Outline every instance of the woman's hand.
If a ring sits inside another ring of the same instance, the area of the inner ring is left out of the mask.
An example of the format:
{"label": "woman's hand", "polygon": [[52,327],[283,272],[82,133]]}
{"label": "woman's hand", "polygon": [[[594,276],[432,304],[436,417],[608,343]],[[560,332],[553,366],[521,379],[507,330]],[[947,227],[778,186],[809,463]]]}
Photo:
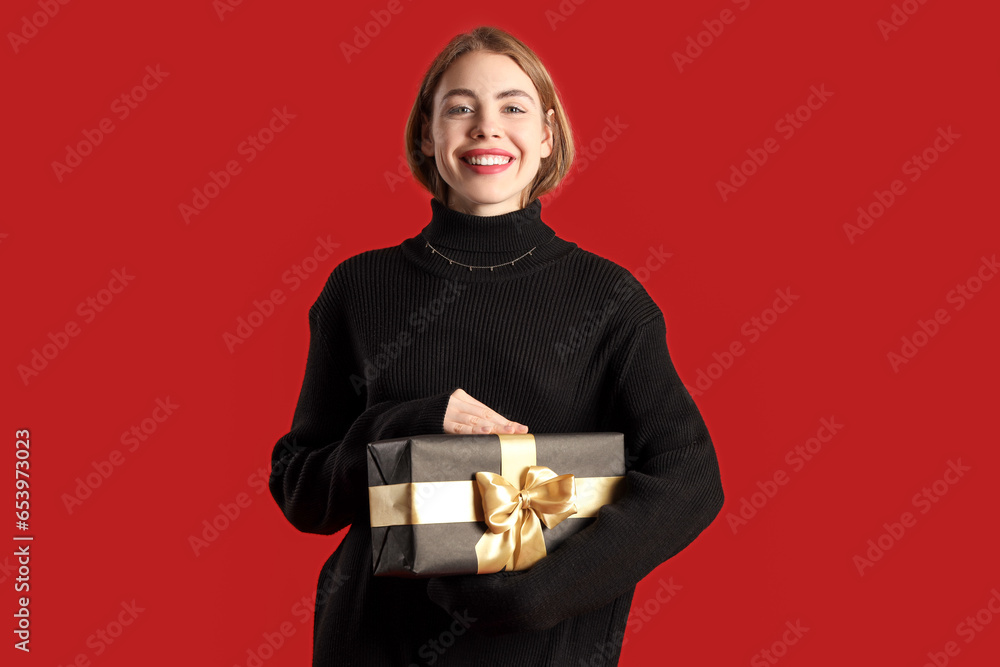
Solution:
{"label": "woman's hand", "polygon": [[466,393],[463,389],[459,388],[452,393],[446,409],[444,420],[444,429],[447,434],[527,433],[529,427],[507,419],[484,404]]}

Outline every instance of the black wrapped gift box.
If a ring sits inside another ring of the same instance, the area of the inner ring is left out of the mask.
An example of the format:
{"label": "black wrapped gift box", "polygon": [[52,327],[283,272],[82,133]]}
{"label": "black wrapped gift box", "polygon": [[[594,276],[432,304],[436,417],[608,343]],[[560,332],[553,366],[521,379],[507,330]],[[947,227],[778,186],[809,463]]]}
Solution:
{"label": "black wrapped gift box", "polygon": [[[378,441],[368,444],[369,508],[373,554],[373,569],[375,576],[424,577],[495,571],[481,569],[476,546],[490,530],[485,520],[476,472],[495,472],[520,491],[528,465],[544,466],[556,475],[573,475],[576,489],[575,506],[577,510],[552,528],[540,527],[546,553],[550,553],[568,537],[595,522],[598,508],[620,497],[625,491],[624,435],[616,432],[532,434],[423,435]],[[538,511],[522,508],[515,512]]]}

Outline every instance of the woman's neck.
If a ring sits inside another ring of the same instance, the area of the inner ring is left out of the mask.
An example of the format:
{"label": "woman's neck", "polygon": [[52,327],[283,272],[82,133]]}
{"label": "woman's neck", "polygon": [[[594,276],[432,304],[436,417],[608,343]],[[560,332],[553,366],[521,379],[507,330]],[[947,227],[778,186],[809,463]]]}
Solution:
{"label": "woman's neck", "polygon": [[446,202],[447,208],[464,214],[482,217],[493,217],[521,210],[527,206],[526,195],[523,191],[516,200],[507,200],[496,203],[483,203],[473,202],[458,196],[453,191],[449,189]]}

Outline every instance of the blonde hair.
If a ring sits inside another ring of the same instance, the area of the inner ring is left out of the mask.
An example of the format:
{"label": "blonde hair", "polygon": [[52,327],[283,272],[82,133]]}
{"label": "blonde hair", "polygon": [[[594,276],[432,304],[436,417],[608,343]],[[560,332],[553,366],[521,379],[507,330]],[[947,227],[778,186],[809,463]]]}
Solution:
{"label": "blonde hair", "polygon": [[[551,77],[537,55],[519,39],[496,27],[480,26],[469,32],[456,35],[436,57],[425,74],[407,122],[405,132],[405,152],[408,165],[417,182],[443,203],[447,205],[448,186],[438,171],[434,160],[421,152],[422,136],[425,125],[431,122],[433,96],[443,74],[456,59],[467,53],[481,51],[507,56],[513,59],[531,80],[539,95],[544,121],[553,134],[553,147],[550,156],[542,159],[536,176],[522,194],[522,208],[556,187],[568,172],[574,156],[574,147],[571,128]],[[547,113],[548,108],[555,110],[551,120]]]}

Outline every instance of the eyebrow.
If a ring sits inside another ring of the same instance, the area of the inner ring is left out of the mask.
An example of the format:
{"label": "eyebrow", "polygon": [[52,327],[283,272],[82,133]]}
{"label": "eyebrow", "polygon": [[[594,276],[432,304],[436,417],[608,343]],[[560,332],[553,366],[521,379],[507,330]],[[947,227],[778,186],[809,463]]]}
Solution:
{"label": "eyebrow", "polygon": [[[519,89],[509,89],[498,92],[495,97],[497,100],[513,97],[522,97],[527,99],[533,104],[535,103],[534,98],[528,93]],[[476,93],[470,89],[464,88],[456,88],[448,91],[442,98],[442,104],[451,97],[456,96],[463,96],[470,97],[474,99],[478,99]]]}

